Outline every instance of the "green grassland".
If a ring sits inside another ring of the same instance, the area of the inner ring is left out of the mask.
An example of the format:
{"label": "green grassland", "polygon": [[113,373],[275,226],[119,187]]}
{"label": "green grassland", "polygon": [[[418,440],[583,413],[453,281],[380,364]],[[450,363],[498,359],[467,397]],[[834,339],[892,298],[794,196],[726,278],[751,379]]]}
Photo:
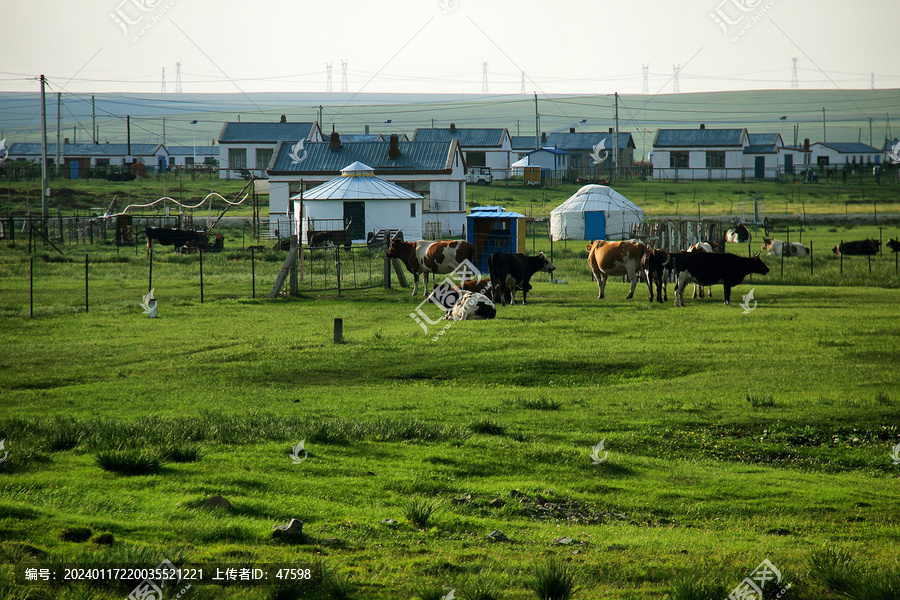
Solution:
{"label": "green grassland", "polygon": [[[29,256],[23,243],[0,250],[0,432],[8,457],[0,465],[0,596],[7,598],[123,598],[132,588],[24,585],[13,581],[12,565],[159,563],[165,558],[195,563],[312,565],[318,576],[311,586],[230,587],[193,586],[185,598],[426,598],[456,589],[458,598],[536,598],[528,588],[534,569],[555,556],[574,573],[582,599],[723,598],[766,558],[781,570],[791,598],[871,598],[895,598],[898,470],[890,454],[900,438],[897,278],[892,255],[877,257],[870,275],[865,257],[846,258],[843,277],[828,244],[882,234],[876,226],[820,226],[804,230],[817,248],[812,276],[806,262],[767,260],[772,272],[738,287],[732,307],[714,300],[689,300],[682,310],[647,302],[645,286],[629,301],[625,282],[612,281],[602,302],[585,263],[584,243],[555,244],[558,285],[539,273],[528,305],[499,308],[497,319],[421,329],[409,316],[420,301],[403,288],[301,294],[297,299],[263,300],[284,255],[266,252],[257,259],[257,299],[251,299],[249,255],[236,249],[205,257],[207,302],[198,301],[198,257],[155,252],[154,277],[160,318],[144,317],[137,303],[147,287],[148,256],[132,249],[66,246],[64,256],[42,247],[35,260],[36,312],[28,319]],[[290,543],[272,538],[272,526],[302,518],[306,537]],[[84,252],[90,255],[91,309],[83,312]],[[737,302],[753,287],[759,305],[746,315]],[[344,319],[344,344],[331,341],[334,318]],[[231,508],[202,507],[215,494],[230,500]],[[295,465],[291,449],[303,439],[308,456]],[[596,465],[590,451],[603,439],[607,455]],[[426,521],[415,501],[437,510]]]}

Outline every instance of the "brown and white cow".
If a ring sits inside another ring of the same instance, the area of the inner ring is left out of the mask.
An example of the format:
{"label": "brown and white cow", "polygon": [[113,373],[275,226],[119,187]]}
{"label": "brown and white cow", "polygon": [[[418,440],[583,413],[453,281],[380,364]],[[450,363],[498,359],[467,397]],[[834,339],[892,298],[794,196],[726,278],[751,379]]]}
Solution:
{"label": "brown and white cow", "polygon": [[588,253],[588,263],[594,277],[598,284],[599,290],[598,300],[605,298],[605,287],[609,276],[616,276],[627,275],[631,283],[631,289],[625,299],[632,299],[634,294],[641,270],[641,261],[644,254],[649,249],[646,245],[636,240],[618,241],[620,242],[597,240],[586,246]]}
{"label": "brown and white cow", "polygon": [[473,245],[464,241],[429,241],[405,242],[394,238],[386,254],[387,258],[399,258],[414,277],[413,297],[418,294],[419,274],[424,274],[424,296],[428,295],[428,274],[448,274],[453,272],[463,265],[464,261],[468,261],[470,270],[473,266],[475,255],[475,249]]}
{"label": "brown and white cow", "polygon": [[763,244],[762,249],[767,251],[769,256],[783,256],[788,257],[801,256],[805,256],[809,254],[809,249],[805,246],[796,242],[788,243],[780,240],[768,238],[763,238]]}

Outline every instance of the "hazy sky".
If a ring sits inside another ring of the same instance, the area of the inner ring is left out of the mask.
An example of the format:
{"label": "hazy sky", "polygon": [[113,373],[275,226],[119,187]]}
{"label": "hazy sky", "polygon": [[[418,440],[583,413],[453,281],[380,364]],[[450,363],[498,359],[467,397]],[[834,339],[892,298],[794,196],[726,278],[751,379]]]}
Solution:
{"label": "hazy sky", "polygon": [[0,66],[0,91],[37,91],[33,78],[44,72],[57,92],[160,92],[164,67],[168,94],[176,91],[176,62],[181,62],[184,92],[326,91],[326,63],[333,65],[333,91],[342,91],[342,60],[346,60],[349,92],[424,92],[481,93],[485,61],[490,94],[518,94],[524,70],[526,92],[559,93],[641,93],[643,65],[648,65],[648,92],[672,92],[673,65],[680,65],[680,92],[791,87],[791,58],[797,57],[800,88],[868,88],[874,71],[876,88],[900,88],[900,0],[521,0],[13,0],[0,0],[0,34],[3,48]]}

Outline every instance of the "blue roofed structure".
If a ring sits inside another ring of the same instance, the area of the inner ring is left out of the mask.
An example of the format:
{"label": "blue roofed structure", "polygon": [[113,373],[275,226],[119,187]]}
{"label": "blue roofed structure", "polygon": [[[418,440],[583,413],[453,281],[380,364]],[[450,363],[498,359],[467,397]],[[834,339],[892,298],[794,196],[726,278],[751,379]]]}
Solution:
{"label": "blue roofed structure", "polygon": [[695,129],[659,129],[654,139],[651,159],[654,179],[701,179],[705,180],[720,179],[741,179],[746,176],[744,150],[751,143],[746,128],[710,129],[702,125]]}
{"label": "blue roofed structure", "polygon": [[245,176],[249,174],[262,178],[266,177],[266,170],[272,158],[277,144],[286,140],[322,141],[322,134],[316,122],[228,122],[223,125],[218,141],[221,146],[221,163],[224,168],[220,170],[220,177],[227,179]]}
{"label": "blue roofed structure", "polygon": [[[541,147],[552,147],[566,151],[571,155],[568,162],[568,166],[573,169],[611,168],[614,164],[614,148],[619,149],[619,167],[628,167],[633,166],[634,154],[636,147],[632,134],[628,132],[619,132],[617,137],[614,131],[604,132],[577,132],[571,130],[567,132],[552,132],[547,135]],[[595,155],[603,159],[599,164],[595,160]],[[583,175],[593,175],[585,172]]]}
{"label": "blue roofed structure", "polygon": [[490,168],[494,179],[506,179],[509,175],[513,149],[508,129],[504,128],[457,128],[452,122],[449,128],[419,128],[414,131],[413,140],[419,142],[456,141],[462,150],[467,165],[471,167],[477,166]]}

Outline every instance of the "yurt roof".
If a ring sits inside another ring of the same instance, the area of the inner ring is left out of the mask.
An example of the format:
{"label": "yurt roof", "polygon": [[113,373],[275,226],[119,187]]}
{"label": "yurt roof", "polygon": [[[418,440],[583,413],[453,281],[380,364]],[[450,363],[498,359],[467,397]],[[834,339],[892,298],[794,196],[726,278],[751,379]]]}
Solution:
{"label": "yurt roof", "polygon": [[293,199],[312,200],[422,200],[423,196],[393,183],[374,176],[374,168],[357,161],[342,169],[342,175],[300,194],[294,196]]}
{"label": "yurt roof", "polygon": [[594,184],[584,186],[564,202],[550,212],[580,212],[586,210],[593,210],[606,209],[613,207],[623,211],[632,212],[642,212],[640,208],[621,194],[608,186]]}

